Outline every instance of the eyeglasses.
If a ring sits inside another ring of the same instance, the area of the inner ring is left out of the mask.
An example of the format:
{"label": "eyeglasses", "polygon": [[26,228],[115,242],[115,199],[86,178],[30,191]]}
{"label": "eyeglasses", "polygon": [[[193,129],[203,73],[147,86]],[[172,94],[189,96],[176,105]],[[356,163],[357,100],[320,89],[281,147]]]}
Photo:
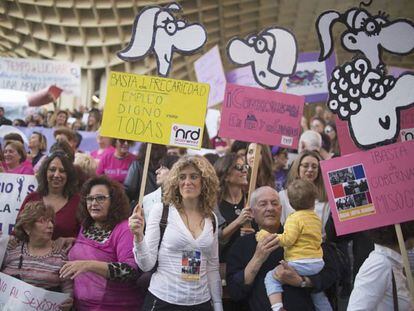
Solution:
{"label": "eyeglasses", "polygon": [[329,133],[334,131],[334,129],[332,128],[325,128],[324,130],[325,134],[329,134]]}
{"label": "eyeglasses", "polygon": [[248,171],[249,167],[249,165],[245,164],[241,165],[243,164],[235,164],[233,168],[238,171],[242,172],[244,171]]}
{"label": "eyeglasses", "polygon": [[54,223],[54,219],[51,218],[41,217],[37,220],[36,221],[37,223],[44,224],[51,222],[52,222],[53,225]]}
{"label": "eyeglasses", "polygon": [[88,204],[92,204],[95,199],[98,204],[102,204],[104,203],[106,199],[110,198],[110,195],[98,195],[94,196],[86,196],[86,203]]}
{"label": "eyeglasses", "polygon": [[306,170],[310,169],[309,168],[313,170],[318,170],[319,166],[315,164],[311,164],[313,165],[306,163],[300,164],[301,168],[302,167]]}

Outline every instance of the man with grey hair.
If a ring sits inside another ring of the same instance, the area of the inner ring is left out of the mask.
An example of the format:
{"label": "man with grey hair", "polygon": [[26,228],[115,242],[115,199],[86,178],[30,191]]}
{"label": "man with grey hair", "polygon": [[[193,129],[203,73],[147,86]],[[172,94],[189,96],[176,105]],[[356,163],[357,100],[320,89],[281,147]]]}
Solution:
{"label": "man with grey hair", "polygon": [[323,146],[323,142],[321,134],[313,130],[307,130],[301,134],[299,141],[298,152],[299,153],[300,153],[305,150],[313,151],[317,151],[321,156],[324,159],[328,159],[332,156],[321,146]]}
{"label": "man with grey hair", "polygon": [[234,243],[228,254],[226,275],[227,285],[231,298],[236,301],[247,301],[251,311],[272,311],[266,292],[264,281],[267,272],[273,269],[282,261],[276,271],[277,277],[284,285],[283,303],[287,310],[314,310],[312,299],[307,288],[312,288],[313,291],[320,291],[329,288],[337,281],[338,275],[335,260],[332,256],[332,252],[326,251],[323,246],[324,253],[325,267],[318,275],[303,277],[297,274],[295,270],[283,262],[283,249],[278,246],[276,233],[282,233],[283,229],[280,223],[281,206],[278,194],[275,189],[266,186],[256,189],[251,195],[250,205],[254,219],[259,228],[267,230],[270,234],[258,242],[253,234],[242,236]]}

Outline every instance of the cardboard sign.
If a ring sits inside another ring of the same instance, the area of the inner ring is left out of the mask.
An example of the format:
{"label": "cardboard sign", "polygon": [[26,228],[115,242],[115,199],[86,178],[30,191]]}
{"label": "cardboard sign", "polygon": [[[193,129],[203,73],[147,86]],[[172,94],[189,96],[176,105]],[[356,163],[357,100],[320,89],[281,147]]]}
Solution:
{"label": "cardboard sign", "polygon": [[68,299],[70,298],[69,294],[65,294],[56,292],[48,291],[38,287],[33,286],[18,279],[3,273],[0,273],[0,310],[9,311],[21,311],[44,310],[56,311],[61,310],[60,305]]}
{"label": "cardboard sign", "polygon": [[80,97],[81,93],[81,71],[80,66],[74,63],[58,61],[34,59],[0,58],[0,89],[7,89],[24,91],[29,92],[34,92],[48,87],[52,85],[56,85],[63,90],[63,93],[75,96]]}
{"label": "cardboard sign", "polygon": [[321,168],[337,233],[341,235],[408,221],[414,220],[414,160],[414,140],[402,143],[398,143],[373,149],[365,152],[360,152],[321,162]]}
{"label": "cardboard sign", "polygon": [[303,53],[299,54],[298,61],[295,73],[285,79],[285,89],[287,94],[301,95],[305,96],[306,103],[323,102],[327,100],[329,94],[328,85],[332,71],[336,64],[335,54],[332,54],[329,58],[322,62],[318,61],[319,52],[311,52],[309,53]]}
{"label": "cardboard sign", "polygon": [[157,63],[158,74],[165,77],[169,75],[172,64],[174,53],[188,55],[196,53],[207,42],[207,32],[202,24],[196,23],[191,23],[175,16],[178,12],[183,11],[181,5],[175,2],[173,2],[163,7],[153,5],[144,7],[137,15],[134,22],[130,41],[127,47],[118,53],[118,57],[125,61],[136,61],[144,58],[151,53],[155,56]]}
{"label": "cardboard sign", "polygon": [[281,146],[295,149],[298,145],[299,137],[301,132],[300,121],[303,113],[304,97],[256,88],[242,86],[231,84],[227,84],[225,98],[222,108],[222,113],[219,136],[229,138],[250,142]]}
{"label": "cardboard sign", "polygon": [[342,120],[347,122],[351,138],[356,146],[361,149],[371,149],[376,147],[396,143],[400,135],[401,123],[401,114],[414,106],[414,72],[405,72],[396,78],[384,71],[384,63],[383,52],[398,55],[406,55],[414,51],[414,24],[412,20],[401,18],[390,18],[382,9],[380,14],[373,13],[360,5],[359,7],[351,7],[343,13],[331,10],[326,11],[319,15],[316,22],[316,27],[321,49],[319,60],[325,60],[333,53],[335,39],[332,30],[335,23],[342,23],[346,28],[342,33],[340,42],[344,49],[355,54],[351,60],[339,65],[334,69],[329,82],[329,96],[327,104],[330,110]]}
{"label": "cardboard sign", "polygon": [[[335,120],[337,127],[337,131],[338,139],[341,150],[341,154],[343,155],[357,152],[361,150],[353,141],[350,132],[349,127],[347,122],[342,120],[336,115]],[[400,127],[397,142],[410,140],[414,139],[414,106],[400,111],[399,121]],[[395,67],[389,67],[389,72],[393,77],[397,78],[408,71],[407,69]]]}
{"label": "cardboard sign", "polygon": [[18,212],[27,194],[33,192],[37,187],[37,181],[34,175],[9,174],[5,173],[0,173],[0,230],[2,234],[9,235],[13,230]]}
{"label": "cardboard sign", "polygon": [[295,72],[298,51],[296,39],[292,33],[288,30],[280,27],[270,27],[262,30],[256,34],[249,34],[246,38],[235,37],[230,40],[227,45],[227,53],[230,61],[239,66],[249,66],[253,74],[255,81],[264,88],[275,90],[279,87],[282,81],[283,77],[287,77]]}
{"label": "cardboard sign", "polygon": [[255,81],[252,70],[249,66],[244,66],[246,67],[242,67],[234,69],[226,73],[226,75],[227,83],[236,84],[244,86],[257,87],[261,88],[261,86]]}
{"label": "cardboard sign", "polygon": [[164,78],[117,72],[111,72],[108,81],[106,101],[100,135],[124,139],[190,148],[200,149],[201,147],[206,110],[210,85],[207,84]]}
{"label": "cardboard sign", "polygon": [[222,102],[224,98],[224,94],[226,83],[226,79],[218,46],[216,45],[196,61],[194,63],[194,67],[197,79],[196,81],[210,84],[210,91],[208,103],[208,107],[216,105]]}

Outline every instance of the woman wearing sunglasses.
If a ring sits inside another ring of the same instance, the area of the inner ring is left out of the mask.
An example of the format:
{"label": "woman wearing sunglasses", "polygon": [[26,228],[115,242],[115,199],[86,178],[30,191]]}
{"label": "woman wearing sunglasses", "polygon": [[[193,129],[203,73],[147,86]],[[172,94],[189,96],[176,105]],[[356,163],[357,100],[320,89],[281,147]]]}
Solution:
{"label": "woman wearing sunglasses", "polygon": [[106,153],[101,159],[98,166],[97,171],[96,170],[97,175],[105,175],[118,182],[123,183],[127,175],[131,163],[135,160],[135,156],[129,152],[129,148],[135,143],[132,141],[121,139],[116,139],[115,146],[115,151]]}
{"label": "woman wearing sunglasses", "polygon": [[221,247],[220,258],[220,262],[226,262],[225,258],[226,254],[230,247],[240,234],[253,233],[254,228],[241,228],[246,221],[252,220],[250,208],[246,206],[246,197],[244,190],[248,184],[247,178],[249,166],[244,161],[244,156],[231,153],[218,159],[214,166],[219,182],[219,188],[218,203],[219,215],[223,216],[223,220],[219,221],[220,225],[220,234],[219,238]]}
{"label": "woman wearing sunglasses", "polygon": [[138,270],[132,250],[133,246],[133,237],[128,227],[129,205],[128,200],[121,185],[105,176],[100,176],[88,180],[81,190],[81,202],[79,208],[79,214],[82,224],[81,229],[74,245],[69,253],[69,260],[60,271],[60,276],[65,279],[74,279],[74,294],[76,310],[139,310],[142,303],[143,298],[135,284],[138,276]]}

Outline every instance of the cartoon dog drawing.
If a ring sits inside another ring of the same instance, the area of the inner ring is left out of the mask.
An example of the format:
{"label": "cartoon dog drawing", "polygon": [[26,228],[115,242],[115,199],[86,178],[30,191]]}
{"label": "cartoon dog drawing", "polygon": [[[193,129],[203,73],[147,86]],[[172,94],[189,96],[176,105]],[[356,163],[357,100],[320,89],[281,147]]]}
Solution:
{"label": "cartoon dog drawing", "polygon": [[162,76],[168,76],[172,63],[173,52],[177,52],[181,54],[192,54],[202,47],[207,42],[207,35],[206,31],[202,25],[197,23],[190,24],[183,20],[175,18],[172,14],[181,10],[181,6],[177,3],[172,3],[163,8],[158,6],[150,6],[143,9],[136,17],[133,26],[133,31],[130,42],[126,48],[118,53],[118,57],[126,61],[135,61],[145,57],[150,53],[154,52],[157,62],[158,74]]}
{"label": "cartoon dog drawing", "polygon": [[297,45],[295,37],[288,30],[277,27],[273,27],[265,29],[256,35],[250,35],[245,39],[234,38],[230,40],[227,46],[227,53],[230,60],[237,65],[244,66],[248,65],[252,67],[253,74],[255,79],[258,84],[265,88],[272,89],[278,89],[283,77],[291,75],[295,72],[297,60]]}
{"label": "cartoon dog drawing", "polygon": [[414,25],[411,21],[404,19],[398,19],[391,22],[383,12],[373,16],[363,8],[352,8],[342,15],[335,11],[328,11],[321,14],[316,22],[316,26],[321,48],[320,62],[329,57],[333,49],[332,28],[335,22],[342,22],[347,28],[341,36],[342,46],[347,50],[361,53],[365,56],[359,56],[351,61],[335,68],[329,83],[329,94],[328,107],[343,120],[347,120],[351,136],[356,145],[363,149],[369,149],[381,145],[389,144],[396,141],[400,130],[399,110],[410,108],[414,103],[414,73],[405,73],[397,79],[386,74],[385,65],[381,58],[383,50],[394,54],[403,55],[410,53],[414,50]]}

